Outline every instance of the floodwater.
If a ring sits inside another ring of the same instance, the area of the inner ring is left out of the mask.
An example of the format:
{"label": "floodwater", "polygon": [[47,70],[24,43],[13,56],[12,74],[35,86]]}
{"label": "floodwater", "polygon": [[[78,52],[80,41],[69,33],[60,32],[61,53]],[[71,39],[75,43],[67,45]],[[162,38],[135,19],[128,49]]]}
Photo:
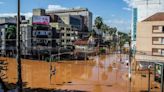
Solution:
{"label": "floodwater", "polygon": [[[26,60],[22,59],[22,72],[23,82],[25,83],[25,87],[36,88],[42,88],[51,89],[53,88],[65,90],[65,89],[70,90],[76,90],[92,92],[128,92],[129,84],[127,75],[128,71],[126,64],[121,64],[119,60],[119,55],[106,55],[102,56],[97,56],[93,58],[93,60],[82,61],[74,60],[76,61],[71,61],[53,62],[51,63],[42,61]],[[3,58],[1,57],[0,59],[6,60],[8,63],[7,69],[8,67],[8,69],[6,73],[7,78],[5,81],[9,83],[16,83],[17,79],[17,72],[16,63],[15,59],[11,58]],[[124,61],[127,57],[124,55],[122,55],[122,61]]]}

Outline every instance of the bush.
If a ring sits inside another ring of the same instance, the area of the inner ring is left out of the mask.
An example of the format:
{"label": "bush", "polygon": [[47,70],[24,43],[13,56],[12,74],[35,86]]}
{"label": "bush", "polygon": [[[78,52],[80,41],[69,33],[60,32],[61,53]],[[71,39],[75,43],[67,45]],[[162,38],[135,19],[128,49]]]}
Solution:
{"label": "bush", "polygon": [[104,48],[100,48],[99,52],[102,53],[106,53],[106,50]]}

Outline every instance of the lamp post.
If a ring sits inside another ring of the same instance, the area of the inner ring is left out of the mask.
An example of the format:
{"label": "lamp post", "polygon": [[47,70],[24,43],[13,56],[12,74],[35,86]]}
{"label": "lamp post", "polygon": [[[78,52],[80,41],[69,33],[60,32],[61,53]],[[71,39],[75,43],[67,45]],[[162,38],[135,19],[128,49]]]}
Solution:
{"label": "lamp post", "polygon": [[21,54],[20,50],[21,52],[20,47],[20,0],[18,0],[17,16],[17,30],[16,35],[17,33],[16,37],[16,41],[17,39],[16,44],[16,48],[17,56],[16,54],[17,68],[17,80],[18,78],[17,83],[17,88],[18,92],[22,92],[22,76],[21,63]]}

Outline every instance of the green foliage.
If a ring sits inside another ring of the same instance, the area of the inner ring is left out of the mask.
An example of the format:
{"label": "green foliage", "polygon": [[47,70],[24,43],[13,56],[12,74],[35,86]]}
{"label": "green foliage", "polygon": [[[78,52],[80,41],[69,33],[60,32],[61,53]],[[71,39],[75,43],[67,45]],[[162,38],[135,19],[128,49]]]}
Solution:
{"label": "green foliage", "polygon": [[99,16],[97,17],[96,17],[95,21],[95,25],[97,29],[101,29],[101,27],[103,24],[103,19]]}
{"label": "green foliage", "polygon": [[6,38],[9,39],[15,39],[16,37],[16,26],[12,25],[11,25],[7,28],[6,33]]}
{"label": "green foliage", "polygon": [[106,50],[104,48],[100,48],[99,52],[100,50],[100,53],[106,53]]}

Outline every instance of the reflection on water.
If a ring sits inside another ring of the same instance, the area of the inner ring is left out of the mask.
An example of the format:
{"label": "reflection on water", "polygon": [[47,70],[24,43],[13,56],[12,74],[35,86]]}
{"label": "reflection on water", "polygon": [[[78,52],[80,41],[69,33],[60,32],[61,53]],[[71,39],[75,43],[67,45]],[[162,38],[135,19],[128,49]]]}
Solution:
{"label": "reflection on water", "polygon": [[[27,82],[27,83],[26,87],[39,88],[52,88],[69,89],[73,89],[90,91],[97,92],[108,92],[108,90],[112,90],[109,92],[127,92],[128,88],[128,81],[123,77],[127,72],[128,69],[124,69],[124,66],[120,64],[116,60],[116,55],[110,55],[112,56],[107,56],[95,57],[94,60],[82,61],[63,61],[59,63],[54,63],[52,62],[51,64],[46,62],[38,61],[27,60],[23,60],[22,64],[23,82]],[[7,74],[8,78],[6,81],[10,83],[16,83],[17,79],[16,72],[17,74],[16,68],[16,64],[15,59],[7,58],[7,63],[9,61]],[[50,70],[50,69],[55,71],[53,75]],[[2,58],[0,58],[0,59],[4,59]],[[52,74],[51,76],[49,75]]]}

